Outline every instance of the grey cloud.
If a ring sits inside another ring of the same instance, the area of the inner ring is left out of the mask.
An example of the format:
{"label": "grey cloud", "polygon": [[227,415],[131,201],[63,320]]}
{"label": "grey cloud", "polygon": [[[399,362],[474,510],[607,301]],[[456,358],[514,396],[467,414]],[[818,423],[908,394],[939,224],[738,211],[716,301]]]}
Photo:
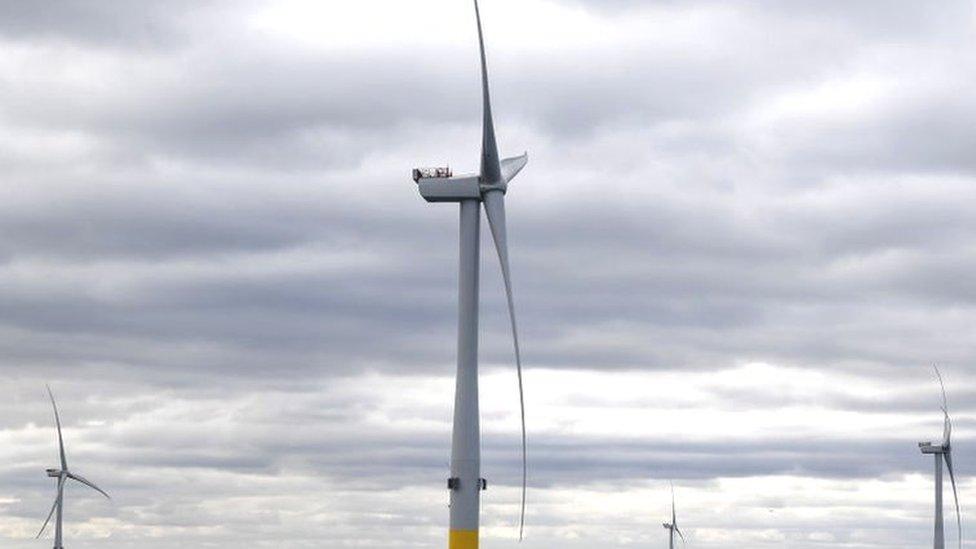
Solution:
{"label": "grey cloud", "polygon": [[105,47],[130,48],[134,47],[149,48],[171,46],[190,37],[187,27],[192,27],[194,10],[197,16],[218,3],[210,0],[199,2],[180,0],[162,5],[156,2],[137,0],[121,3],[105,0],[86,1],[80,0],[58,0],[44,3],[5,2],[0,5],[0,34],[12,39],[30,42],[36,41],[73,42]]}
{"label": "grey cloud", "polygon": [[[387,44],[375,51],[313,52],[284,43],[256,42],[228,6],[127,5],[123,10],[68,2],[49,12],[5,4],[0,32],[9,43],[53,48],[60,68],[95,63],[95,76],[68,79],[60,70],[30,68],[4,75],[2,115],[10,146],[0,159],[8,178],[0,193],[0,370],[13,380],[0,414],[0,433],[12,452],[0,472],[0,525],[33,523],[50,501],[43,466],[54,458],[43,381],[62,387],[72,454],[93,478],[110,478],[121,494],[116,508],[79,498],[77,520],[112,531],[112,548],[236,542],[262,547],[305,546],[426,547],[441,536],[450,393],[430,409],[329,394],[329,387],[351,378],[407,393],[416,379],[452,375],[456,247],[454,210],[422,204],[407,176],[414,163],[450,161],[459,170],[474,166],[478,137],[477,79],[470,44],[449,53]],[[798,404],[869,414],[918,414],[911,428],[939,435],[926,364],[939,361],[964,382],[976,355],[969,332],[974,316],[971,277],[973,138],[964,4],[851,3],[602,3],[599,17],[635,17],[633,10],[718,10],[723,27],[676,52],[650,41],[623,52],[496,54],[492,60],[500,136],[507,149],[529,148],[533,161],[510,193],[511,250],[527,366],[570,370],[713,372],[751,360],[927,386],[917,394],[894,392],[872,400],[838,393],[821,402],[771,393],[759,380],[752,390],[713,388],[703,404],[775,411]],[[865,433],[863,440],[770,436],[757,440],[634,440],[616,436],[532,435],[532,484],[543,504],[536,519],[545,532],[529,548],[558,537],[572,513],[545,499],[560,489],[623,491],[649,479],[676,478],[693,485],[752,475],[795,476],[860,484],[928,471],[913,443],[891,433]],[[902,79],[878,101],[841,117],[790,115],[756,123],[781,98],[862,75]],[[860,528],[846,517],[835,543],[882,548],[922,540],[927,502],[894,519],[880,509]],[[512,367],[500,280],[485,237],[483,359],[488,368]],[[499,494],[487,507],[489,524],[505,524],[508,492],[519,480],[516,434],[490,432],[485,437],[486,464]],[[822,546],[825,521],[783,518],[778,541],[716,541],[716,546]],[[579,519],[590,534],[563,546],[591,549],[597,534],[632,547],[655,540],[633,516],[609,527]],[[972,387],[953,389],[961,456],[970,451]],[[701,518],[746,538],[771,528],[765,519],[710,515]],[[221,28],[180,24],[200,9],[226,10]],[[362,423],[373,416],[411,418],[413,430]],[[785,510],[788,505],[761,494],[748,504]],[[622,403],[600,399],[573,403],[598,410]],[[0,528],[1,539],[23,536]]]}

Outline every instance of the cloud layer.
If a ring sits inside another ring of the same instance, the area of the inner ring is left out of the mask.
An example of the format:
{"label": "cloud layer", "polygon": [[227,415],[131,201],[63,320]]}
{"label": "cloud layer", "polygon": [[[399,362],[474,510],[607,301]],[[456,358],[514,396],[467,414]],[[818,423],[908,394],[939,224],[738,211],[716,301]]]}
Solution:
{"label": "cloud layer", "polygon": [[[675,2],[484,0],[498,134],[505,152],[530,151],[531,163],[509,193],[510,243],[528,378],[532,481],[529,547],[638,547],[662,541],[669,478],[676,481],[684,521],[695,545],[709,547],[896,547],[924,544],[929,535],[930,465],[912,446],[941,432],[937,393],[928,365],[941,363],[950,382],[962,500],[968,501],[975,358],[976,168],[974,20],[972,2]],[[0,408],[0,534],[4,547],[28,548],[54,493],[42,470],[56,459],[43,383],[51,382],[63,405],[71,460],[116,496],[110,504],[73,489],[67,509],[72,548],[236,544],[260,547],[434,547],[443,545],[454,351],[457,219],[453,208],[423,204],[408,176],[415,165],[451,163],[457,172],[475,169],[479,142],[478,79],[471,5],[457,1],[255,2],[58,2],[44,8],[10,3],[0,8],[0,235],[0,370],[7,379]],[[485,497],[486,547],[511,547],[518,475],[516,399],[500,277],[487,252],[483,272],[484,453],[492,488]]]}

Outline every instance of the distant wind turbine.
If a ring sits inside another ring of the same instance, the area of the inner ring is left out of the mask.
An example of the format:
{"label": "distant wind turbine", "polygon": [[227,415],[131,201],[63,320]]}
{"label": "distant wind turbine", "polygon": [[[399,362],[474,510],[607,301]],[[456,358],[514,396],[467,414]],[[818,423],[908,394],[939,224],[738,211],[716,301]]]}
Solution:
{"label": "distant wind turbine", "polygon": [[71,472],[68,467],[65,452],[58,409],[50,387],[47,387],[48,392],[54,411],[57,429],[60,458],[60,469],[47,469],[47,476],[58,479],[57,486],[57,495],[50,512],[35,539],[40,537],[56,512],[55,527],[55,536],[53,549],[63,549],[62,540],[62,526],[64,494],[64,489],[68,479],[74,480],[99,492],[107,498],[111,499],[109,495],[93,483],[81,476]]}
{"label": "distant wind turbine", "polygon": [[919,446],[922,453],[934,455],[935,463],[935,510],[934,549],[944,549],[943,498],[942,494],[943,486],[943,459],[948,470],[953,491],[957,520],[959,549],[962,548],[961,516],[960,512],[953,467],[951,441],[952,424],[948,411],[946,392],[941,372],[935,366],[935,372],[938,378],[942,393],[942,409],[944,417],[944,435],[942,443],[934,446],[931,442],[920,442]]}
{"label": "distant wind turbine", "polygon": [[671,523],[664,523],[663,527],[669,531],[669,549],[674,549],[675,536],[676,532],[684,544],[685,539],[677,524],[676,515],[674,490],[673,483],[671,484],[672,506],[671,505],[672,514]]}
{"label": "distant wind turbine", "polygon": [[521,362],[507,246],[505,200],[508,184],[527,164],[527,155],[500,160],[492,116],[486,56],[479,7],[474,0],[480,48],[483,104],[483,128],[480,173],[454,177],[449,168],[414,169],[413,177],[423,198],[430,202],[455,202],[460,204],[460,229],[459,297],[457,376],[452,445],[450,489],[450,525],[449,548],[454,549],[476,549],[479,543],[479,521],[480,491],[487,487],[487,482],[480,477],[480,438],[478,392],[478,330],[480,243],[480,211],[483,203],[498,255],[504,282],[513,337],[519,389],[522,437],[522,485],[519,530],[519,540],[523,537],[526,500],[527,469],[525,417]]}

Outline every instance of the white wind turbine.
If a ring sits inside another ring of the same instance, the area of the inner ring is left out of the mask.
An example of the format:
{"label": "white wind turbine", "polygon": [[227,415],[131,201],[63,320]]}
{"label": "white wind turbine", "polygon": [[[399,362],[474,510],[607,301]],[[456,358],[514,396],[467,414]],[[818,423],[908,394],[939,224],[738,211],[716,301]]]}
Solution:
{"label": "white wind turbine", "polygon": [[57,429],[60,458],[60,469],[47,469],[47,476],[58,479],[57,486],[57,494],[53,505],[42,527],[35,538],[40,538],[55,513],[55,536],[53,549],[63,549],[62,540],[62,528],[64,493],[64,489],[68,480],[74,480],[99,492],[107,498],[111,499],[109,495],[93,483],[81,476],[70,471],[67,464],[58,409],[50,387],[47,387],[48,392],[54,411]]}
{"label": "white wind turbine", "polygon": [[684,544],[685,539],[677,524],[676,516],[675,499],[673,483],[671,485],[672,504],[671,507],[672,512],[671,523],[663,523],[663,527],[669,531],[669,549],[674,549],[675,537],[676,533]]}
{"label": "white wind turbine", "polygon": [[522,436],[522,489],[520,513],[519,540],[523,537],[527,472],[525,417],[521,362],[509,264],[506,229],[505,198],[509,183],[527,163],[528,154],[500,160],[494,128],[490,98],[487,65],[479,6],[475,0],[481,64],[483,111],[483,128],[480,173],[454,177],[449,168],[414,169],[413,177],[423,198],[430,202],[460,203],[459,305],[457,374],[452,445],[450,489],[450,528],[449,545],[451,549],[477,549],[479,542],[479,521],[480,493],[488,484],[480,475],[480,445],[478,373],[478,331],[480,244],[480,212],[483,204],[497,252],[503,276],[513,337],[519,390]]}
{"label": "white wind turbine", "polygon": [[942,393],[942,410],[944,417],[944,429],[942,444],[934,445],[930,442],[922,442],[918,444],[922,453],[934,455],[935,465],[935,510],[934,549],[944,549],[945,545],[944,534],[943,507],[943,459],[948,470],[953,491],[957,520],[959,548],[962,549],[962,541],[961,518],[953,466],[951,440],[952,425],[948,410],[946,393],[943,379],[939,370],[935,366],[935,371],[939,381]]}

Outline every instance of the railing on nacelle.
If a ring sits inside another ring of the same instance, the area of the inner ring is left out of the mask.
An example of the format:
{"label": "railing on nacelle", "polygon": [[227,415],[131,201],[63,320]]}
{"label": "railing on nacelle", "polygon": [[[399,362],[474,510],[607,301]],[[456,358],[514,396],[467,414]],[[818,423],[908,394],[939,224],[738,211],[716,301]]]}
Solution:
{"label": "railing on nacelle", "polygon": [[413,171],[413,180],[417,183],[420,179],[451,178],[453,175],[452,171],[450,167],[434,167],[432,168],[415,168]]}

